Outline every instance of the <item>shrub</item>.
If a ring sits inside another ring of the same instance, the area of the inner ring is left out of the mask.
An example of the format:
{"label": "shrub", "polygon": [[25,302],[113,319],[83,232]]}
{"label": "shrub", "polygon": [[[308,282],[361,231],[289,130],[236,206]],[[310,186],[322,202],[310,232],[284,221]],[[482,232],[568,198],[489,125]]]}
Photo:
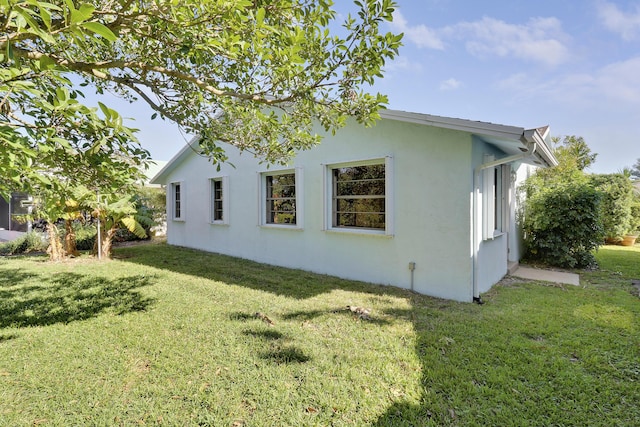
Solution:
{"label": "shrub", "polygon": [[640,195],[635,193],[631,207],[631,212],[630,233],[637,235],[640,231]]}
{"label": "shrub", "polygon": [[528,180],[523,187],[527,194],[522,217],[528,258],[552,265],[563,267],[586,267],[595,264],[594,252],[603,242],[603,228],[600,214],[601,210],[602,193],[593,188],[580,172],[550,180],[535,175]]}
{"label": "shrub", "polygon": [[27,233],[21,237],[12,241],[0,244],[0,255],[11,255],[45,251],[47,247],[46,241],[41,233],[34,231]]}
{"label": "shrub", "polygon": [[76,248],[81,251],[88,251],[93,250],[97,235],[97,228],[93,225],[83,225],[79,223],[75,223],[74,227],[76,235]]}
{"label": "shrub", "polygon": [[632,227],[631,223],[632,215],[631,211],[633,202],[633,186],[628,176],[621,173],[615,174],[602,174],[589,176],[590,182],[594,188],[602,193],[601,214],[603,229],[605,237],[609,239],[619,238],[625,235],[631,231]]}

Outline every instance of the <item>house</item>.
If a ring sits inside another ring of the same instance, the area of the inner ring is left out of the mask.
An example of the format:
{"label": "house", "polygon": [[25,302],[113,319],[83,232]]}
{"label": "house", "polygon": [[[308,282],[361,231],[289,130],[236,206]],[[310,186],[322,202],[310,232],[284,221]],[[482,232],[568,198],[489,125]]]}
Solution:
{"label": "house", "polygon": [[215,252],[271,264],[380,284],[387,284],[438,297],[462,301],[476,300],[506,274],[510,265],[516,265],[522,253],[516,220],[516,185],[535,168],[555,166],[557,162],[549,148],[549,127],[528,130],[518,127],[384,109],[376,126],[368,129],[353,122],[333,135],[326,135],[320,146],[298,153],[289,166],[269,166],[229,145],[225,146],[231,164],[223,164],[219,170],[199,154],[197,137],[184,147],[151,181],[167,186],[168,226],[167,239],[169,244]]}
{"label": "house", "polygon": [[30,207],[23,203],[32,199],[26,193],[12,193],[10,198],[5,200],[3,197],[0,197],[0,241],[5,241],[12,240],[19,237],[25,232],[30,231],[31,223],[27,221],[20,221],[18,217],[30,213]]}
{"label": "house", "polygon": [[154,160],[150,160],[147,164],[147,168],[142,170],[144,176],[141,184],[143,187],[154,188],[159,188],[162,186],[159,184],[152,184],[151,181],[158,173],[163,168],[167,165],[167,161]]}

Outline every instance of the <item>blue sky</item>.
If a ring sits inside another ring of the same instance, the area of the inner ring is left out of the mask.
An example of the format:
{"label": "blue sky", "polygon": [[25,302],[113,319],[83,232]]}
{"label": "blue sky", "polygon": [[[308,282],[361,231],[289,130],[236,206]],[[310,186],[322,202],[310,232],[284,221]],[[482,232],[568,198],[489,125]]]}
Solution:
{"label": "blue sky", "polygon": [[[400,110],[461,118],[531,128],[550,124],[553,136],[575,135],[583,137],[598,157],[591,171],[598,173],[615,172],[634,163],[640,154],[640,1],[607,0],[523,1],[399,0],[394,22],[385,29],[405,33],[400,56],[386,67],[385,77],[373,89],[389,96],[389,108]],[[158,120],[150,121],[151,112],[143,105],[126,106],[109,100],[109,105],[119,109],[123,115],[136,118],[132,126],[140,128],[139,139],[157,160],[169,160],[184,144],[187,136],[181,134],[175,125]]]}

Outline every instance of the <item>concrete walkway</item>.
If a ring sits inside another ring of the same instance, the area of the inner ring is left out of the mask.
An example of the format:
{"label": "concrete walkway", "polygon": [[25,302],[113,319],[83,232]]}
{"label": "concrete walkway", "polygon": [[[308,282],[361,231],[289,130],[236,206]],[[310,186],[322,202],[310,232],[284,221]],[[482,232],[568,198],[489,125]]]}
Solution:
{"label": "concrete walkway", "polygon": [[23,235],[27,233],[17,231],[13,231],[2,229],[0,229],[0,242],[4,242],[11,241],[23,236]]}
{"label": "concrete walkway", "polygon": [[578,274],[547,270],[525,267],[518,267],[516,271],[510,275],[517,277],[532,280],[544,281],[579,286],[579,276]]}

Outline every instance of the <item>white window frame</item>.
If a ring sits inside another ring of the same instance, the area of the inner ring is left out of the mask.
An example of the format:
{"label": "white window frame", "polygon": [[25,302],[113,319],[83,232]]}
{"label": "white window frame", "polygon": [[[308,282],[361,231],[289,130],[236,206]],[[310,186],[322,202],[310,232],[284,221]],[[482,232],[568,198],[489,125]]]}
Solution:
{"label": "white window frame", "polygon": [[[259,188],[258,195],[259,198],[258,203],[259,208],[258,217],[258,225],[262,227],[269,228],[287,229],[296,230],[302,230],[304,226],[303,193],[303,169],[299,167],[273,171],[264,171],[258,173],[258,184]],[[267,222],[267,177],[289,174],[294,174],[295,186],[295,210],[296,224],[277,224]]]}
{"label": "white window frame", "polygon": [[[222,176],[220,177],[214,177],[209,179],[210,208],[210,214],[209,223],[216,225],[228,225],[230,220],[229,215],[229,176]],[[222,219],[215,219],[215,183],[220,183],[222,192]]]}
{"label": "white window frame", "polygon": [[[324,171],[323,175],[324,199],[324,231],[339,233],[352,234],[393,237],[394,233],[394,179],[393,156],[381,157],[351,161],[327,164],[322,164]],[[372,229],[356,227],[337,227],[333,225],[334,212],[333,195],[334,190],[333,183],[333,170],[338,168],[376,165],[383,164],[385,167],[385,225],[384,229]]]}
{"label": "white window frame", "polygon": [[[483,222],[482,226],[483,232],[483,240],[491,240],[505,233],[508,228],[508,214],[509,202],[508,198],[510,185],[510,166],[507,164],[488,168],[483,170],[482,208],[483,216],[482,214]],[[490,157],[489,161],[493,160]]]}
{"label": "white window frame", "polygon": [[[173,221],[180,221],[184,222],[186,217],[185,215],[186,211],[186,205],[185,201],[186,197],[184,181],[175,181],[170,183],[171,217]],[[180,206],[178,216],[176,213],[176,202],[179,202]],[[179,187],[179,199],[176,199],[176,188]]]}

